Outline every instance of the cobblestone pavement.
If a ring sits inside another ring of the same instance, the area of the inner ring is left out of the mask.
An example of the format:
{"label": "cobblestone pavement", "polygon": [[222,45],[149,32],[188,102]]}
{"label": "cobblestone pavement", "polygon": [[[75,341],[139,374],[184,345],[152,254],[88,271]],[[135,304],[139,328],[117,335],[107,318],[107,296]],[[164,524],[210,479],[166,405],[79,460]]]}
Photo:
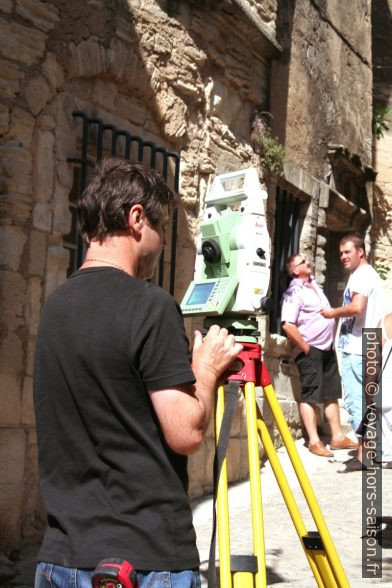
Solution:
{"label": "cobblestone pavement", "polygon": [[[382,542],[382,561],[383,579],[363,579],[362,574],[362,473],[337,474],[341,463],[350,457],[350,451],[335,451],[335,458],[328,459],[311,455],[300,440],[296,444],[335,546],[351,586],[356,588],[381,584],[392,585],[392,470],[382,470],[383,523],[381,528]],[[263,467],[261,476],[268,585],[308,588],[317,586],[301,546],[294,527],[269,464]],[[243,483],[231,488],[229,492],[231,541],[231,554],[252,554],[250,498],[248,483]],[[194,520],[202,565],[203,586],[207,586],[206,573],[211,532],[212,504],[210,499],[194,505]],[[303,517],[307,530],[316,530],[285,449],[281,448],[278,452],[283,467]]]}

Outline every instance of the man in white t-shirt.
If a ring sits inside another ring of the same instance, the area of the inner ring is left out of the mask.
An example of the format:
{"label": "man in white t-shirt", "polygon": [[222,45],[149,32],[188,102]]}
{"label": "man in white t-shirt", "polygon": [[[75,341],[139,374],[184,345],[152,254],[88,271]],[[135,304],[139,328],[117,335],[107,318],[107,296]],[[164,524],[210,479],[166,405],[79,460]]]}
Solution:
{"label": "man in white t-shirt", "polygon": [[344,469],[338,473],[346,473],[364,469],[362,461],[362,439],[358,429],[361,425],[363,414],[362,348],[362,328],[375,328],[382,316],[382,281],[378,274],[369,264],[366,258],[364,242],[360,236],[355,234],[349,234],[340,241],[340,260],[344,267],[351,272],[343,297],[343,306],[336,308],[325,308],[320,313],[326,318],[339,318],[339,336],[338,349],[342,352],[341,367],[341,374],[345,406],[349,414],[351,424],[358,437],[358,456],[347,462]]}

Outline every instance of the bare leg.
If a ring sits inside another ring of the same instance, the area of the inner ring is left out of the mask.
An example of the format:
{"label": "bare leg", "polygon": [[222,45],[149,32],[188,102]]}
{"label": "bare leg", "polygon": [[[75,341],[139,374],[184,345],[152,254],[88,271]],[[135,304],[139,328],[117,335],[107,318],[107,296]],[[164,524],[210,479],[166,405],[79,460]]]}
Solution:
{"label": "bare leg", "polygon": [[363,462],[362,455],[362,437],[358,438],[358,452],[357,456],[360,461]]}
{"label": "bare leg", "polygon": [[345,438],[345,436],[342,430],[340,418],[340,414],[339,405],[337,400],[326,400],[324,403],[324,407],[325,415],[327,419],[330,426],[331,432],[331,443],[341,441]]}
{"label": "bare leg", "polygon": [[309,444],[313,444],[320,441],[317,430],[317,417],[316,408],[312,405],[307,403],[301,402],[299,405],[299,409],[300,415],[306,431],[309,438]]}

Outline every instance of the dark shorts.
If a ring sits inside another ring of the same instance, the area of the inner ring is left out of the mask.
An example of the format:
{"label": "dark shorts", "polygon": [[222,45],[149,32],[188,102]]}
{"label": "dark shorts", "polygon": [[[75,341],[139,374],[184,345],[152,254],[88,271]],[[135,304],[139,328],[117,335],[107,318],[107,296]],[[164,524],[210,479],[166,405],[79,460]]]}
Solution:
{"label": "dark shorts", "polygon": [[342,397],[342,393],[340,377],[337,362],[335,350],[323,351],[311,346],[308,355],[301,353],[294,359],[299,370],[302,389],[301,398],[300,402],[305,402],[313,404],[320,404],[327,400],[338,399]]}

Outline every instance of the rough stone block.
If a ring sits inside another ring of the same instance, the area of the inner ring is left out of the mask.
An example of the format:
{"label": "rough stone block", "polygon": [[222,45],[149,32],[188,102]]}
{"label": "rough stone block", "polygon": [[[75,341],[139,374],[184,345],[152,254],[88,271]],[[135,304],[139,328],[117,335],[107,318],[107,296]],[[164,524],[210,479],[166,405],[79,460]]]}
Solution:
{"label": "rough stone block", "polygon": [[32,376],[33,374],[34,367],[35,349],[35,339],[34,337],[30,337],[27,344],[26,363],[25,367],[26,371],[26,375]]}
{"label": "rough stone block", "polygon": [[53,244],[48,248],[48,252],[47,267],[50,268],[66,270],[68,267],[69,262],[69,258],[68,251],[64,249],[63,244]]}
{"label": "rough stone block", "polygon": [[0,320],[4,325],[8,325],[15,331],[19,328],[24,326],[23,317],[23,310],[25,302],[26,282],[22,275],[14,271],[9,271],[5,270],[0,272],[1,293],[0,298]]}
{"label": "rough stone block", "polygon": [[50,86],[53,92],[55,91],[63,85],[64,81],[64,71],[62,67],[58,62],[55,54],[49,51],[46,56],[45,60],[41,67],[42,74],[44,75]]}
{"label": "rough stone block", "polygon": [[74,179],[74,171],[72,165],[63,161],[62,162],[58,162],[57,167],[57,177],[58,181],[61,185],[69,190],[73,187]]}
{"label": "rough stone block", "polygon": [[3,549],[11,549],[20,548],[21,534],[21,508],[23,488],[21,484],[0,484],[0,518],[1,522],[0,529],[0,544]]}
{"label": "rough stone block", "polygon": [[29,148],[31,145],[32,137],[35,123],[35,119],[27,112],[19,108],[14,108],[12,112],[10,129],[6,136],[7,141],[17,141],[23,146]]}
{"label": "rough stone block", "polygon": [[38,202],[35,206],[33,212],[33,226],[38,229],[42,231],[50,232],[52,225],[52,213],[50,205],[45,202]]}
{"label": "rough stone block", "polygon": [[19,425],[21,418],[21,382],[19,374],[12,374],[2,373],[0,377],[1,378],[0,399],[0,422],[2,426],[13,425]]}
{"label": "rough stone block", "polygon": [[54,134],[51,132],[39,130],[38,135],[35,171],[36,202],[47,202],[53,197],[54,183]]}
{"label": "rough stone block", "polygon": [[29,151],[20,147],[16,141],[10,141],[0,147],[0,153],[2,172],[1,178],[4,192],[11,192],[24,194],[28,195],[32,194],[32,157]]}
{"label": "rough stone block", "polygon": [[43,56],[45,50],[46,34],[29,26],[29,27],[10,21],[0,18],[0,37],[2,40],[2,54],[8,58],[19,61],[27,65],[33,65],[39,58]]}
{"label": "rough stone block", "polygon": [[241,432],[243,419],[243,412],[244,400],[243,393],[239,390],[236,406],[235,412],[232,425],[231,432],[231,437],[239,437]]}
{"label": "rough stone block", "polygon": [[0,431],[0,467],[2,484],[18,484],[22,483],[23,479],[25,459],[26,441],[26,435],[24,431],[20,429],[10,428],[2,428]]}
{"label": "rough stone block", "polygon": [[24,246],[27,240],[27,237],[22,228],[17,226],[3,225],[5,226],[0,226],[0,249],[2,253],[2,264],[14,271],[18,271],[20,264]]}
{"label": "rough stone block", "polygon": [[22,343],[19,337],[13,333],[8,333],[8,336],[4,337],[0,344],[0,373],[19,374],[23,368],[23,352]]}
{"label": "rough stone block", "polygon": [[141,127],[144,126],[148,116],[148,112],[143,104],[135,98],[124,94],[118,94],[115,101],[115,109],[118,115],[122,116],[128,120]]}
{"label": "rough stone block", "polygon": [[228,480],[231,482],[238,481],[239,477],[238,477],[241,466],[240,460],[241,454],[240,440],[231,438],[229,443],[227,453],[227,464]]}
{"label": "rough stone block", "polygon": [[166,137],[170,140],[174,140],[183,136],[186,132],[186,123],[188,112],[186,104],[177,96],[171,91],[159,91],[155,97],[155,101],[157,112],[163,123],[163,129]]}
{"label": "rough stone block", "polygon": [[2,1],[0,4],[0,10],[1,10],[6,13],[8,13],[8,14],[12,12],[12,8],[13,4],[12,0],[2,0]]}
{"label": "rough stone block", "polygon": [[33,378],[27,375],[24,379],[22,394],[21,413],[21,420],[23,425],[30,426],[35,426],[34,404],[33,401]]}
{"label": "rough stone block", "polygon": [[34,26],[48,33],[55,25],[59,21],[58,10],[54,5],[48,2],[42,2],[38,0],[17,0],[16,7],[16,12],[25,19],[30,21]]}
{"label": "rough stone block", "polygon": [[45,283],[45,301],[49,297],[59,284],[58,275],[58,271],[54,268],[49,268],[51,269],[47,269]]}
{"label": "rough stone block", "polygon": [[284,397],[289,399],[293,399],[293,392],[290,377],[280,372],[274,375],[274,380],[273,384],[276,392],[280,397]]}
{"label": "rough stone block", "polygon": [[26,86],[24,91],[26,100],[33,114],[38,115],[53,97],[55,92],[51,89],[46,80],[41,74],[39,74],[30,80]]}
{"label": "rough stone block", "polygon": [[27,434],[26,462],[25,473],[24,499],[23,506],[23,525],[22,529],[24,538],[26,543],[35,542],[42,537],[42,534],[46,526],[46,515],[39,489],[38,478],[37,442],[35,430],[29,430]]}
{"label": "rough stone block", "polygon": [[56,127],[56,121],[54,117],[47,114],[42,114],[38,119],[37,124],[38,128],[43,131],[53,131]]}
{"label": "rough stone block", "polygon": [[107,61],[105,48],[95,41],[89,40],[81,43],[77,46],[73,45],[70,46],[70,52],[71,56],[70,61],[70,69],[69,74],[70,78],[93,77],[98,77],[106,71],[107,67]]}
{"label": "rough stone block", "polygon": [[8,224],[23,225],[30,218],[33,205],[33,196],[19,193],[6,193],[1,196],[0,205],[0,213],[2,218],[3,224]]}
{"label": "rough stone block", "polygon": [[205,484],[206,480],[206,475],[205,468],[206,466],[204,450],[204,444],[198,451],[189,458],[188,465],[188,473],[193,485],[196,487],[201,487]]}
{"label": "rough stone block", "polygon": [[300,419],[297,404],[295,401],[289,399],[284,401],[280,400],[280,405],[286,421],[291,433],[295,435],[295,431],[299,429],[301,425],[300,424]]}
{"label": "rough stone block", "polygon": [[28,270],[30,275],[44,276],[46,262],[47,240],[47,234],[40,231],[32,230],[30,234],[29,255],[29,266]]}
{"label": "rough stone block", "polygon": [[47,270],[45,284],[45,300],[53,292],[55,288],[65,281],[67,270],[69,263],[69,253],[61,244],[51,246],[48,250]]}
{"label": "rough stone block", "polygon": [[30,335],[35,335],[37,334],[42,304],[42,296],[43,292],[42,283],[42,279],[38,277],[31,277],[28,284],[27,299],[26,314],[25,318],[27,327]]}
{"label": "rough stone block", "polygon": [[115,104],[117,93],[117,89],[116,85],[106,80],[97,79],[94,84],[93,92],[94,100],[102,107],[110,111],[115,111]]}
{"label": "rough stone block", "polygon": [[69,157],[75,156],[76,150],[77,149],[76,144],[77,136],[75,132],[69,132],[65,130],[62,126],[58,125],[55,130],[56,142],[56,156],[59,161],[65,161]]}
{"label": "rough stone block", "polygon": [[10,110],[8,106],[3,104],[0,104],[0,134],[3,134],[2,135],[7,133],[9,129],[10,119],[10,113],[9,115]]}
{"label": "rough stone block", "polygon": [[69,209],[69,190],[58,184],[56,188],[54,199],[53,220],[53,235],[66,235],[71,231],[72,215]]}
{"label": "rough stone block", "polygon": [[20,80],[24,78],[25,73],[19,69],[16,65],[10,63],[4,59],[0,59],[0,90],[1,94],[3,94],[5,98],[13,98],[20,90]]}

